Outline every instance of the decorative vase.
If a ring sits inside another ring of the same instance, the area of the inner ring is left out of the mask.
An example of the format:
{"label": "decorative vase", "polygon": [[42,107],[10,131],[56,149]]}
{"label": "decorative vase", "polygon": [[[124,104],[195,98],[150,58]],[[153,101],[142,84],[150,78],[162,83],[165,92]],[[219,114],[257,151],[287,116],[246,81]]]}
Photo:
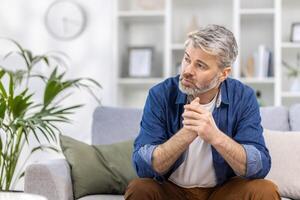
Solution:
{"label": "decorative vase", "polygon": [[195,31],[199,28],[198,24],[198,20],[196,15],[193,15],[190,20],[188,25],[186,29],[186,35],[189,35],[187,34],[193,31]]}
{"label": "decorative vase", "polygon": [[291,85],[290,90],[292,92],[300,92],[300,78],[296,77],[298,78],[294,78]]}
{"label": "decorative vase", "polygon": [[136,4],[140,9],[145,10],[160,10],[164,9],[164,0],[136,0]]}

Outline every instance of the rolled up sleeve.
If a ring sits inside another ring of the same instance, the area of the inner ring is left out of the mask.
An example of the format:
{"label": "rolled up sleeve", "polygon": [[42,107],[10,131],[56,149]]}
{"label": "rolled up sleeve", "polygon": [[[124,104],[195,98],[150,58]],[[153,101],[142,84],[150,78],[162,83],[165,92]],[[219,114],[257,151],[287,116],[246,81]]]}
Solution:
{"label": "rolled up sleeve", "polygon": [[241,145],[244,147],[246,154],[247,161],[246,164],[246,173],[245,177],[250,177],[258,173],[263,168],[261,154],[260,152],[255,146],[251,145]]}
{"label": "rolled up sleeve", "polygon": [[139,156],[145,161],[147,165],[152,166],[152,156],[153,152],[158,145],[151,145],[147,144],[143,146],[138,150],[138,152]]}

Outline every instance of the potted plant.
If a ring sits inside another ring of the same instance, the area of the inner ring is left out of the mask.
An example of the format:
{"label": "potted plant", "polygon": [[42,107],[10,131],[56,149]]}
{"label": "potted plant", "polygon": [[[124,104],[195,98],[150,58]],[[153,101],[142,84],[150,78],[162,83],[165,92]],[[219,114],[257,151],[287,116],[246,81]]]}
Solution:
{"label": "potted plant", "polygon": [[288,63],[284,61],[282,61],[283,65],[287,68],[288,72],[288,77],[293,79],[292,82],[292,84],[290,88],[290,91],[295,92],[300,92],[300,60],[300,53],[297,53],[297,62],[296,66],[293,66]]}
{"label": "potted plant", "polygon": [[[0,161],[0,191],[13,190],[17,182],[24,174],[24,166],[30,156],[35,152],[39,150],[50,149],[58,152],[56,145],[58,140],[58,136],[61,132],[58,123],[70,123],[69,115],[83,105],[81,104],[67,106],[62,104],[72,93],[69,93],[75,88],[85,88],[99,101],[92,89],[101,89],[100,84],[92,79],[87,78],[65,79],[65,69],[61,72],[59,72],[64,64],[62,57],[53,54],[37,55],[33,55],[31,51],[25,49],[14,40],[8,40],[16,46],[17,50],[7,54],[4,59],[16,54],[24,60],[25,65],[24,69],[12,71],[0,65]],[[38,146],[33,148],[24,163],[20,163],[20,155],[25,145],[30,145],[29,137],[33,137],[38,142]],[[42,99],[39,103],[35,98],[35,93],[30,90],[30,79],[40,79],[42,91]],[[38,73],[34,70],[42,62],[47,66],[52,73],[46,74]],[[16,171],[17,164],[21,166],[20,171]],[[42,145],[41,139],[48,142]]]}

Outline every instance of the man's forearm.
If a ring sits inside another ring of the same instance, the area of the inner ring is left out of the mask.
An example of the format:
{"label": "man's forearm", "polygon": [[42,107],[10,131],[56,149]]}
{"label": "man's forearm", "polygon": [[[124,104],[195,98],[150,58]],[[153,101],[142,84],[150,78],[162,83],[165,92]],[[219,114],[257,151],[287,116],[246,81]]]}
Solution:
{"label": "man's forearm", "polygon": [[175,162],[182,153],[187,149],[189,145],[197,136],[198,135],[193,132],[189,131],[184,128],[183,128],[177,132],[174,136],[164,143],[156,147],[157,148],[153,151],[152,158],[152,165],[155,171],[162,174],[166,172]]}
{"label": "man's forearm", "polygon": [[246,173],[247,159],[246,152],[242,145],[236,142],[225,134],[221,132],[219,136],[212,144],[214,147],[221,155],[238,175],[244,176]]}

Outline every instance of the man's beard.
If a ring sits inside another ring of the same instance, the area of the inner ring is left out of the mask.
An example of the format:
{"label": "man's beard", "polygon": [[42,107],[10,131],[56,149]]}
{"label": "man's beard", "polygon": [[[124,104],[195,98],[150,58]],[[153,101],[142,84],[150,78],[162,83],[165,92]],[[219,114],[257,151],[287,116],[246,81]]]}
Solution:
{"label": "man's beard", "polygon": [[180,91],[188,95],[195,97],[208,91],[218,86],[219,82],[219,78],[217,74],[208,84],[202,85],[199,87],[194,84],[195,87],[187,87],[182,84],[182,81],[183,77],[184,76],[180,75],[179,80],[179,87]]}

